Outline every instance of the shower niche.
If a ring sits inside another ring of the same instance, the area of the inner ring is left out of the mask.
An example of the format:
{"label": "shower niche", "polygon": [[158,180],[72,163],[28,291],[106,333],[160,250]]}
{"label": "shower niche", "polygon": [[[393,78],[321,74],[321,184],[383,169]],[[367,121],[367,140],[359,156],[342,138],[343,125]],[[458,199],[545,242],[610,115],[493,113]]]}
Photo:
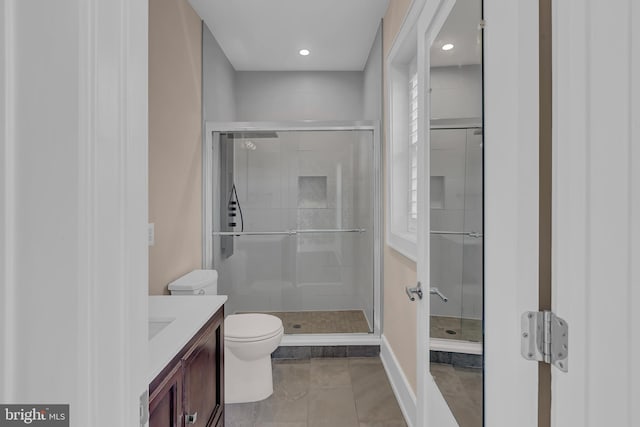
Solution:
{"label": "shower niche", "polygon": [[219,272],[219,293],[228,295],[227,313],[260,312],[270,313],[282,318],[286,334],[371,334],[376,332],[377,319],[379,251],[375,248],[379,222],[376,195],[375,163],[378,155],[374,147],[376,125],[316,127],[312,129],[296,126],[269,126],[269,130],[212,130],[207,169],[210,193],[207,202],[211,213],[206,230],[205,264]]}

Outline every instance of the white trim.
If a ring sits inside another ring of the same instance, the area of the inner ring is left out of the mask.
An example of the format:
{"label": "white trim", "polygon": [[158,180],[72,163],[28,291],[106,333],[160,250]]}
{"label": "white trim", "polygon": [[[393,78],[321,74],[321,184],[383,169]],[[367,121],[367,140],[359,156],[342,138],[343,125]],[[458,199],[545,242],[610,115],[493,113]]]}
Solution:
{"label": "white trim", "polygon": [[483,355],[483,348],[482,343],[469,341],[431,338],[430,341],[430,350],[435,351],[442,351],[446,352],[470,354],[479,355]]}
{"label": "white trim", "polygon": [[205,129],[209,132],[275,131],[302,131],[325,130],[374,130],[378,125],[377,121],[364,120],[362,121],[328,121],[303,120],[299,121],[275,121],[263,122],[259,121],[251,122],[225,122],[207,121]]}
{"label": "white trim", "polygon": [[202,174],[203,178],[202,187],[203,198],[202,225],[203,232],[202,241],[203,246],[202,253],[202,265],[203,269],[213,269],[214,264],[213,253],[213,201],[214,197],[219,197],[217,186],[213,187],[214,173],[215,167],[213,162],[215,157],[214,152],[218,146],[218,141],[213,141],[213,132],[205,122],[202,155]]}
{"label": "white trim", "polygon": [[397,400],[406,422],[409,427],[420,427],[416,422],[416,404],[417,402],[415,393],[396,357],[389,343],[383,333],[381,341],[380,357],[395,396]]}
{"label": "white trim", "polygon": [[284,335],[281,342],[280,346],[333,346],[366,345],[381,345],[381,338],[372,334],[292,334],[290,335]]}
{"label": "white trim", "polygon": [[529,362],[520,356],[520,317],[523,312],[538,309],[538,137],[539,133],[538,48],[538,2],[484,0],[484,98],[485,220],[485,248],[484,367],[485,425],[493,427],[538,427],[538,364]]}
{"label": "white trim", "polygon": [[[399,253],[413,262],[417,262],[417,237],[407,231],[406,233],[396,232],[392,232],[388,223],[386,226],[386,244],[392,249]],[[389,218],[389,213],[386,217]]]}
{"label": "white trim", "polygon": [[426,380],[427,406],[429,408],[428,419],[430,427],[460,427],[433,377],[430,374]]}
{"label": "white trim", "polygon": [[14,159],[15,141],[13,132],[14,78],[13,63],[14,65],[13,0],[5,0],[0,3],[0,21],[4,30],[0,36],[0,57],[2,61],[0,65],[0,80],[2,84],[0,95],[0,133],[2,137],[0,148],[0,161],[2,173],[0,177],[0,240],[1,244],[0,251],[0,293],[3,314],[0,341],[4,350],[0,356],[0,371],[3,383],[0,392],[0,401],[9,402],[13,393],[16,371],[14,364],[15,355],[13,351],[14,345],[14,318],[15,302],[14,289],[15,285],[14,270],[15,224]]}
{"label": "white trim", "polygon": [[[410,172],[408,167],[410,159],[409,126],[409,85],[411,64],[415,63],[417,56],[416,47],[417,43],[415,29],[418,12],[411,13],[412,8],[405,18],[405,25],[411,26],[411,30],[402,27],[387,58],[386,76],[387,82],[387,107],[388,115],[386,141],[386,199],[384,208],[386,212],[385,236],[387,245],[404,256],[415,262],[417,258],[417,233],[410,231],[409,222],[409,187]],[[413,6],[421,2],[414,1]]]}
{"label": "white trim", "polygon": [[[387,93],[386,99],[388,116],[386,134],[386,178],[385,182],[386,198],[384,209],[386,213],[385,236],[387,245],[391,248],[412,261],[417,262],[417,234],[409,232],[408,215],[408,191],[401,191],[407,188],[406,170],[394,178],[394,163],[393,141],[397,139],[402,140],[402,133],[408,134],[406,123],[407,115],[402,112],[407,110],[408,103],[404,102],[406,97],[395,95],[407,92],[406,78],[410,62],[417,59],[417,40],[416,27],[426,0],[412,0],[401,26],[393,41],[392,46],[387,56],[385,73]],[[400,181],[400,189],[394,190],[395,181]],[[407,164],[400,159],[398,164]],[[397,113],[399,119],[393,119]]]}
{"label": "white trim", "polygon": [[387,58],[387,65],[391,61],[388,59],[397,55],[403,44],[406,39],[414,34],[415,29],[414,27],[417,23],[424,6],[427,0],[412,0],[407,12],[400,27],[400,29],[392,41],[392,46]]}

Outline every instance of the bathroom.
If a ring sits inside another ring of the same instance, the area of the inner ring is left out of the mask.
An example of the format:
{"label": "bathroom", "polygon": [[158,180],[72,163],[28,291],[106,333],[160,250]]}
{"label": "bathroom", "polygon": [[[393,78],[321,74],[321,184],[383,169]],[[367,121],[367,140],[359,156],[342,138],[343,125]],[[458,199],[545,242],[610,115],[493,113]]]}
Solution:
{"label": "bathroom", "polygon": [[[389,54],[390,46],[384,47],[383,19],[390,5],[385,1],[368,4],[366,14],[354,4],[348,25],[360,30],[348,32],[360,45],[349,54],[325,51],[318,41],[303,37],[327,37],[326,29],[346,26],[339,13],[323,25],[291,23],[287,31],[273,31],[272,19],[279,19],[277,10],[266,11],[249,19],[240,7],[209,7],[206,2],[150,3],[150,75],[149,222],[153,224],[155,240],[150,249],[150,295],[168,294],[167,285],[193,269],[216,269],[218,293],[226,295],[225,314],[267,313],[281,318],[285,333],[273,360],[348,363],[349,356],[379,356],[384,328],[386,340],[409,378],[406,388],[415,390],[417,378],[411,365],[416,342],[401,342],[417,328],[411,319],[414,308],[404,292],[416,271],[411,259],[383,242],[385,162],[383,111],[383,57]],[[449,302],[432,296],[432,337],[441,342],[432,346],[432,361],[466,373],[481,372],[482,266],[469,243],[483,240],[461,235],[432,236],[433,278]],[[432,124],[435,133],[480,131],[482,126],[479,20],[481,3],[462,2],[454,11],[452,30],[442,36],[457,43],[466,56],[443,57],[432,71],[434,108]],[[435,144],[433,154],[445,153],[445,160],[433,162],[433,182],[447,182],[446,208],[439,192],[431,206],[435,230],[454,232],[469,230],[482,235],[481,145],[467,146],[444,136]],[[396,288],[406,309],[385,316],[385,291]],[[258,34],[271,41],[288,36],[292,40],[260,46],[263,51],[249,51]],[[393,406],[388,422],[399,422],[407,416]],[[481,374],[476,381],[474,402],[481,401]],[[459,425],[482,425],[481,408],[471,421]],[[228,405],[227,417],[244,414]],[[465,164],[477,174],[465,176]],[[476,225],[463,226],[475,214]],[[264,422],[273,421],[258,407]],[[289,13],[309,13],[302,6]],[[477,207],[464,211],[465,201]],[[299,50],[308,48],[309,56],[300,55]],[[464,183],[480,185],[466,190]],[[468,330],[476,335],[465,340]],[[463,285],[461,275],[471,278]],[[446,331],[460,334],[453,338]]]}
{"label": "bathroom", "polygon": [[[0,418],[48,414],[70,426],[197,425],[509,426],[639,425],[637,352],[638,202],[638,52],[638,9],[632,1],[530,2],[427,0],[272,1],[122,0],[0,0],[0,387]],[[317,29],[322,41],[294,36]],[[244,61],[277,61],[253,67]],[[318,66],[323,57],[338,61]]]}

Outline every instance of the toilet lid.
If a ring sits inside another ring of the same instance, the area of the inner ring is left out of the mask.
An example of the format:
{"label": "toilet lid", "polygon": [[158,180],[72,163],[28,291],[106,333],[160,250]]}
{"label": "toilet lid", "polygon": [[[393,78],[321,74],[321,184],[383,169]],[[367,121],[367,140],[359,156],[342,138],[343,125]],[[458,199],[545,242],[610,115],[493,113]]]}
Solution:
{"label": "toilet lid", "polygon": [[224,325],[224,334],[226,338],[245,340],[254,339],[258,340],[268,338],[277,334],[283,327],[281,319],[275,316],[261,313],[249,313],[245,314],[240,314],[230,315],[225,318]]}

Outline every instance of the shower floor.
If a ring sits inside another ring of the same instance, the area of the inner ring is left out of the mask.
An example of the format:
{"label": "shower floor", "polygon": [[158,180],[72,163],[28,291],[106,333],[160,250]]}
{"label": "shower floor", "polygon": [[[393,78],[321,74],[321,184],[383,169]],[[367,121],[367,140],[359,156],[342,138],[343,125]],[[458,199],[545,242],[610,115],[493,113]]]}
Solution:
{"label": "shower floor", "polygon": [[325,334],[348,333],[370,333],[369,326],[363,311],[361,310],[345,310],[343,311],[298,311],[276,312],[264,312],[278,317],[282,320],[285,334]]}
{"label": "shower floor", "polygon": [[482,342],[482,320],[438,316],[431,316],[430,321],[430,326],[431,338],[435,338],[459,340],[478,342]]}

